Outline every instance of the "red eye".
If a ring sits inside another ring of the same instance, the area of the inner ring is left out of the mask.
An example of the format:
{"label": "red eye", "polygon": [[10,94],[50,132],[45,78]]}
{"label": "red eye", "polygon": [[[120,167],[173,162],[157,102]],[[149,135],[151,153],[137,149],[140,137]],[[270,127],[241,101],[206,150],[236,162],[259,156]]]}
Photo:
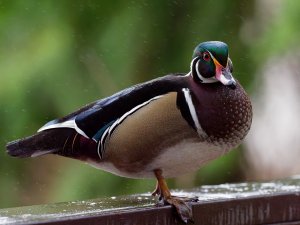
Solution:
{"label": "red eye", "polygon": [[204,52],[202,56],[205,61],[209,61],[210,59],[211,58],[209,53],[208,52]]}

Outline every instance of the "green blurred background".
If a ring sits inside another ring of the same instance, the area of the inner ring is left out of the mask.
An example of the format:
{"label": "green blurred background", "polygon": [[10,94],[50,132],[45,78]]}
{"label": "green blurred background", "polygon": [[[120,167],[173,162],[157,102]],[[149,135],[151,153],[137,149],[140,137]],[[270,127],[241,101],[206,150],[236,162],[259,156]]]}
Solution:
{"label": "green blurred background", "polygon": [[[242,84],[249,93],[255,92],[258,83],[255,77],[268,58],[294,48],[299,39],[300,1],[255,1],[243,0],[207,1],[192,0],[186,1],[163,1],[159,0],[145,1],[86,1],[72,0],[52,1],[48,0],[40,1],[0,1],[0,142],[0,208],[111,196],[153,191],[155,184],[155,180],[138,180],[122,178],[93,168],[80,162],[55,156],[47,156],[23,160],[9,157],[5,152],[5,144],[9,141],[32,134],[49,120],[65,115],[90,102],[99,99],[131,85],[173,72],[188,72],[193,49],[200,42],[210,40],[222,40],[230,46],[230,56],[234,64],[234,75]],[[251,170],[242,147],[211,163],[195,173],[169,180],[170,186],[174,188],[194,187],[203,184],[244,181],[249,179],[248,170]]]}

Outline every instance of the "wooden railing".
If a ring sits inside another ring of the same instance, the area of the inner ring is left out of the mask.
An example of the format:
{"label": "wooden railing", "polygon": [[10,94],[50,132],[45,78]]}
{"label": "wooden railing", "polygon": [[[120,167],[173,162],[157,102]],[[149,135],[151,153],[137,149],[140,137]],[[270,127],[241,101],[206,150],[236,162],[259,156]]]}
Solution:
{"label": "wooden railing", "polygon": [[[227,225],[242,224],[300,224],[300,178],[290,178],[290,179],[261,183],[252,183],[226,184],[211,186],[203,186],[192,190],[184,191],[173,191],[173,195],[199,196],[199,202],[193,204],[193,212],[195,224],[202,224],[206,225],[215,224]],[[147,224],[155,225],[156,224],[181,224],[173,210],[170,206],[157,207],[154,199],[149,193],[127,196],[115,197],[81,201],[22,207],[4,209],[0,209],[0,224],[68,224],[77,225],[109,224],[113,225],[134,224],[142,225]]]}

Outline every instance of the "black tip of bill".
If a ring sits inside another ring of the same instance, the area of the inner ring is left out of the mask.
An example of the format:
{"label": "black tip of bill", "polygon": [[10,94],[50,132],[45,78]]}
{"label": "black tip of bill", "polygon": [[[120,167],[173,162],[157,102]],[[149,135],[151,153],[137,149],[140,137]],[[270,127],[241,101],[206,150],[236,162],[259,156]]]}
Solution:
{"label": "black tip of bill", "polygon": [[232,80],[227,84],[228,87],[233,90],[236,89],[236,82]]}

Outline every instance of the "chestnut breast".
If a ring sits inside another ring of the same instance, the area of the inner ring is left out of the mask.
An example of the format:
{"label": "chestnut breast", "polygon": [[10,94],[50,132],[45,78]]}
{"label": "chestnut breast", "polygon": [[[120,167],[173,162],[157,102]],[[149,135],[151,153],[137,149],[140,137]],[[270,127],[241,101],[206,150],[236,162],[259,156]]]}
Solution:
{"label": "chestnut breast", "polygon": [[191,89],[193,93],[192,97],[200,124],[201,126],[208,136],[207,141],[220,146],[231,148],[236,147],[246,135],[250,128],[252,120],[252,108],[250,100],[248,96],[240,84],[238,82],[235,90],[232,89],[219,83],[199,85],[192,83]]}

